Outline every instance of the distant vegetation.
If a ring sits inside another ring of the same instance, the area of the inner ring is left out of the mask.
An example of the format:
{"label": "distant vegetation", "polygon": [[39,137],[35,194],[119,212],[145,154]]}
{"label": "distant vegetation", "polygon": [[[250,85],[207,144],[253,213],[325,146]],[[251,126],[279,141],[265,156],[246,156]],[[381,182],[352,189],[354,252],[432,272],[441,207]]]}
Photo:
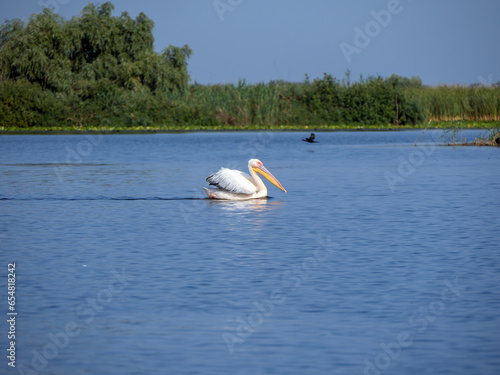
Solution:
{"label": "distant vegetation", "polygon": [[238,84],[204,85],[190,82],[187,62],[193,51],[186,45],[182,47],[169,46],[160,53],[153,50],[153,21],[141,12],[134,20],[126,13],[112,17],[113,5],[107,2],[99,6],[89,3],[79,16],[66,20],[47,9],[24,22],[17,19],[7,21],[0,27],[0,129],[132,129],[192,129],[306,127],[415,126],[433,122],[462,120],[491,122],[500,120],[500,87],[446,85],[435,87],[424,86],[418,77],[407,78],[394,75],[387,78],[376,76],[351,81],[350,72],[341,80],[327,74],[312,81],[306,76],[302,83],[276,81],[251,85],[242,80]]}
{"label": "distant vegetation", "polygon": [[471,141],[470,139],[468,140],[466,136],[462,133],[463,128],[459,122],[457,127],[443,131],[444,133],[442,138],[447,146],[493,146],[500,147],[500,127],[488,129],[488,131],[481,133]]}

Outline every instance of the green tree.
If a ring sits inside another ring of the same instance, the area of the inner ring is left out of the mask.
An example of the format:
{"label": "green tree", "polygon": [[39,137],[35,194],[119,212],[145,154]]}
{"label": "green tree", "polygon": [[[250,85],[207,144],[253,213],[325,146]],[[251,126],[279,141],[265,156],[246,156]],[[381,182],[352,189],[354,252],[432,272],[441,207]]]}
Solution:
{"label": "green tree", "polygon": [[[182,47],[169,46],[160,53],[154,51],[153,21],[142,12],[134,19],[125,11],[118,17],[112,15],[114,7],[109,1],[99,5],[89,3],[79,15],[67,20],[48,9],[32,16],[25,23],[17,19],[4,22],[0,27],[0,110],[3,116],[0,123],[8,125],[31,126],[39,122],[65,121],[76,124],[79,128],[89,122],[110,121],[119,121],[132,124],[145,124],[167,118],[172,110],[171,100],[184,96],[190,78],[187,67],[187,62],[193,51],[186,44]],[[15,110],[17,115],[5,115]],[[49,108],[58,113],[49,114]],[[149,113],[153,109],[160,113]]]}
{"label": "green tree", "polygon": [[153,34],[154,22],[142,12],[133,20],[126,11],[119,17],[112,16],[113,6],[109,1],[98,6],[89,3],[80,14],[67,21],[47,8],[39,14],[33,15],[26,24],[18,20],[6,21],[0,29],[0,75],[3,80],[27,79],[30,83],[39,83],[42,88],[58,92],[75,90],[79,92],[84,88],[92,87],[95,83],[103,80],[112,82],[115,86],[136,90],[141,85],[150,90],[177,91],[184,92],[189,79],[186,62],[193,53],[187,45],[180,47],[170,46],[161,53],[155,52],[153,48]]}
{"label": "green tree", "polygon": [[44,9],[42,13],[33,15],[26,24],[19,20],[6,21],[0,30],[0,75],[2,80],[17,79],[26,79],[30,82],[39,84],[43,89],[62,90],[70,84],[70,65],[67,57],[68,45],[68,40],[63,19],[48,9]]}

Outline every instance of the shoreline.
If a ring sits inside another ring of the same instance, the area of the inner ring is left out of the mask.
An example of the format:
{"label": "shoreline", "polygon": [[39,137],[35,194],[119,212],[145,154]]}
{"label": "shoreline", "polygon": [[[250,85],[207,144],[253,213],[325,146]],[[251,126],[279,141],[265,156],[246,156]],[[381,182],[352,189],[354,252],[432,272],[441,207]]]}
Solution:
{"label": "shoreline", "polygon": [[26,129],[14,127],[10,128],[4,127],[0,127],[0,135],[53,135],[76,134],[135,134],[174,133],[211,132],[247,132],[270,131],[280,132],[280,131],[303,132],[334,132],[345,131],[352,132],[375,131],[400,131],[421,130],[425,129],[432,130],[445,130],[450,129],[473,130],[484,130],[499,127],[499,123],[495,121],[480,121],[476,122],[460,121],[443,121],[439,122],[435,122],[430,125],[423,124],[419,125],[394,126],[394,125],[381,126],[369,125],[343,125],[295,126],[291,125],[269,126],[201,126],[185,127],[181,126],[171,127],[164,127],[160,126],[156,127],[147,126],[137,127],[94,127],[83,128],[69,127],[38,127]]}

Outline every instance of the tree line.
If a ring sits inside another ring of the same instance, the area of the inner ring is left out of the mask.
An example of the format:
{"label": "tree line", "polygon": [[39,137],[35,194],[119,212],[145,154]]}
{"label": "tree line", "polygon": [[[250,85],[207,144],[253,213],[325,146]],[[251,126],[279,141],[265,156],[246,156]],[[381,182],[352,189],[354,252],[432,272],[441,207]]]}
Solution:
{"label": "tree line", "polygon": [[164,128],[276,126],[283,125],[309,126],[330,125],[392,125],[399,126],[420,124],[430,120],[499,120],[500,88],[453,86],[425,87],[419,77],[406,78],[394,75],[387,78],[372,76],[352,81],[348,71],[342,81],[328,74],[312,81],[306,76],[303,82],[294,83],[278,81],[248,85],[243,79],[238,84],[204,85],[189,82],[188,60],[193,53],[189,46],[168,46],[160,52],[154,52],[153,21],[141,12],[134,20],[126,11],[119,16],[112,16],[114,7],[109,1],[100,5],[88,4],[79,15],[66,20],[45,7],[41,13],[32,15],[26,23],[18,19],[5,21],[0,28],[0,126],[6,128],[29,128],[34,127],[55,128],[130,127],[159,126]]}

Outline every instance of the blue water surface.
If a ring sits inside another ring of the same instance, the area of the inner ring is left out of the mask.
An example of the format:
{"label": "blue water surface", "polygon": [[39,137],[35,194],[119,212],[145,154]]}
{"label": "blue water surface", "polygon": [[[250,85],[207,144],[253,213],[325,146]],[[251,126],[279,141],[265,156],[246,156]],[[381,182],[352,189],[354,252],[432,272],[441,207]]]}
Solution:
{"label": "blue water surface", "polygon": [[[3,135],[0,139],[0,277],[6,285],[8,263],[16,263],[16,369],[10,368],[4,355],[0,373],[90,374],[500,374],[500,257],[499,234],[500,148],[439,146],[442,131],[427,131],[413,147],[421,132],[317,132],[317,145],[300,141],[309,133],[279,132],[251,132],[126,135]],[[242,202],[223,202],[204,199],[205,178],[223,166],[246,171],[249,158],[259,158],[288,191],[287,195],[267,182],[270,199]],[[5,354],[8,345],[6,319],[2,319],[0,344]],[[7,295],[5,287],[1,311],[7,317]],[[466,131],[463,135],[472,140],[478,131]]]}

